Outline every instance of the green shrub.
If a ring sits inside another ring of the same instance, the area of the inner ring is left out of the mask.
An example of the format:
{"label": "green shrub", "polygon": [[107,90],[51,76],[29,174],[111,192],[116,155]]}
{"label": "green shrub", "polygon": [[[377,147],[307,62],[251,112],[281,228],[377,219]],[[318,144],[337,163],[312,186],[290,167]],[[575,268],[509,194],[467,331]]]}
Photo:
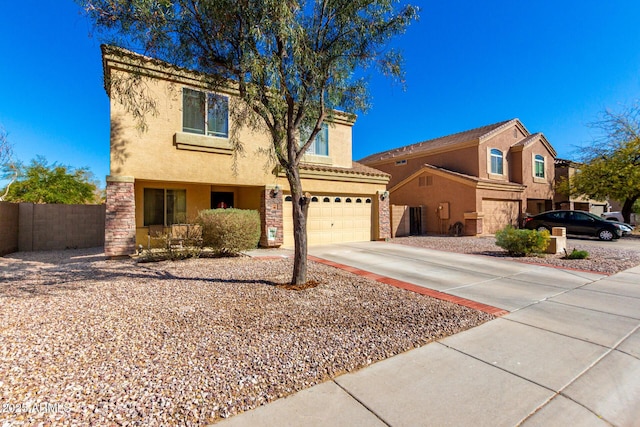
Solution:
{"label": "green shrub", "polygon": [[213,209],[200,211],[195,223],[202,227],[202,234],[203,246],[208,247],[221,254],[236,254],[242,251],[252,249],[257,247],[260,237],[260,217],[258,211],[252,210],[228,209]]}
{"label": "green shrub", "polygon": [[541,253],[545,251],[550,241],[550,235],[548,231],[542,231],[521,229],[517,229],[510,225],[496,232],[496,245],[508,251],[511,256],[524,256],[535,253]]}
{"label": "green shrub", "polygon": [[578,250],[574,248],[570,254],[568,254],[565,248],[565,259],[587,259],[589,255],[590,254],[586,251],[582,250]]}

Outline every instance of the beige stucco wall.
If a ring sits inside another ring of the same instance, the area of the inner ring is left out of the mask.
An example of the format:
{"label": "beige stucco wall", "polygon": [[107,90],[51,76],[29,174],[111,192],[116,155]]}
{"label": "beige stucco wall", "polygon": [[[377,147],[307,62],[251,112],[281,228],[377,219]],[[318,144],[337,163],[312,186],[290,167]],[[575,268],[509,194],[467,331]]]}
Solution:
{"label": "beige stucco wall", "polygon": [[[147,93],[156,103],[156,112],[145,116],[146,131],[141,131],[136,127],[137,123],[118,100],[117,94],[111,93],[111,175],[124,175],[149,180],[161,177],[165,180],[198,183],[217,183],[225,185],[263,185],[273,178],[272,171],[274,164],[267,161],[267,157],[258,151],[267,149],[270,145],[269,134],[265,131],[252,131],[246,128],[237,129],[230,118],[230,133],[236,133],[243,150],[237,157],[237,173],[234,174],[232,150],[227,139],[182,133],[182,89],[188,85],[156,79],[143,78]],[[321,159],[332,166],[351,167],[352,126],[341,122],[329,124],[329,159]],[[177,148],[174,142],[186,137],[190,142],[201,141],[219,148],[227,147],[224,154],[193,150]],[[238,102],[237,98],[230,97],[230,110]],[[116,79],[125,75],[122,71],[113,70]]]}

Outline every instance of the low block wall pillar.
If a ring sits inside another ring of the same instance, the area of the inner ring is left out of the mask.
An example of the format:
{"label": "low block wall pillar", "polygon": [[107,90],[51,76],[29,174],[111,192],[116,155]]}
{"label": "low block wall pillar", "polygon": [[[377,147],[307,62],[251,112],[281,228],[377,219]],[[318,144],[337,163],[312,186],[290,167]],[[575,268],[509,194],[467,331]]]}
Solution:
{"label": "low block wall pillar", "polygon": [[135,207],[134,178],[127,176],[108,176],[106,180],[106,205],[105,228],[105,254],[108,258],[131,255],[135,252],[136,225],[135,220]]}
{"label": "low block wall pillar", "polygon": [[260,247],[280,247],[283,243],[283,199],[282,190],[276,186],[265,186],[261,196],[260,214],[261,220],[261,228]]}
{"label": "low block wall pillar", "polygon": [[464,212],[464,230],[463,234],[467,236],[475,236],[483,234],[483,213],[477,212]]}

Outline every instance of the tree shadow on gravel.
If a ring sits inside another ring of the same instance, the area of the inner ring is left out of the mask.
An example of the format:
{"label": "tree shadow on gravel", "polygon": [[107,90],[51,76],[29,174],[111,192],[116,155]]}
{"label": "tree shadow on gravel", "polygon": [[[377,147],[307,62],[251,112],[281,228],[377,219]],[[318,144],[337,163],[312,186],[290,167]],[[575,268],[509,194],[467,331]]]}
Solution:
{"label": "tree shadow on gravel", "polygon": [[[180,281],[231,284],[256,284],[276,287],[282,284],[277,282],[258,278],[249,280],[217,277],[184,276],[175,274],[154,263],[139,264],[130,259],[107,260],[101,248],[93,249],[41,252],[16,253],[0,258],[0,297],[33,297],[45,295],[53,295],[64,292],[84,290],[89,286],[107,286],[111,283],[124,280],[135,281],[153,281],[150,284],[166,281]],[[178,263],[182,261],[166,261],[166,263]]]}

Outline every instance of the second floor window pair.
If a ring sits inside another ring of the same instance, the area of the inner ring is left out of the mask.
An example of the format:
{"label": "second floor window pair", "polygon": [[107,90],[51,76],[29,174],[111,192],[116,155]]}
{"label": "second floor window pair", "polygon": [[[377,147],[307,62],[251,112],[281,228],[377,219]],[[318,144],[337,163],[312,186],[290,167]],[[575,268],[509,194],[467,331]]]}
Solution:
{"label": "second floor window pair", "polygon": [[[225,96],[211,93],[207,93],[189,88],[183,88],[183,132],[199,134],[224,138],[229,138],[229,99]],[[320,131],[310,146],[307,153],[312,155],[329,156],[328,131],[328,126],[324,123]],[[301,131],[301,143],[306,143],[305,132],[308,136],[309,132]]]}
{"label": "second floor window pair", "polygon": [[228,97],[216,94],[203,92],[187,88],[183,88],[183,131],[193,133],[224,138],[228,138],[229,134],[229,126],[228,122],[229,118]]}

